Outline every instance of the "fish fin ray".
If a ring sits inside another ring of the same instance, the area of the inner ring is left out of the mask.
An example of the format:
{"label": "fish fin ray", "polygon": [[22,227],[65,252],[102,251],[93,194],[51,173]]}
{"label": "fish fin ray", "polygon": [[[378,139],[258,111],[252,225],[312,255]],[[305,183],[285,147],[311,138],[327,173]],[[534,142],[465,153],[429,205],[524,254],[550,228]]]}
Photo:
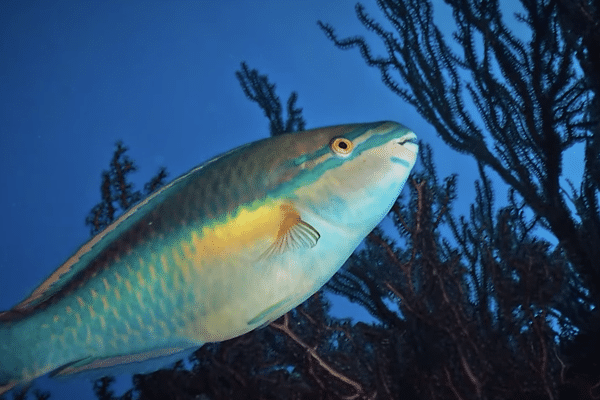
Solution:
{"label": "fish fin ray", "polygon": [[[50,376],[55,377],[62,377],[75,374],[86,373],[92,373],[96,371],[103,371],[107,369],[124,366],[135,363],[143,363],[150,360],[166,358],[185,351],[188,348],[180,347],[175,347],[171,348],[157,349],[141,353],[113,356],[115,357],[99,358],[88,357],[64,365],[51,372]],[[183,359],[186,354],[182,354]]]}
{"label": "fish fin ray", "polygon": [[284,206],[284,211],[285,215],[281,222],[279,231],[273,244],[261,255],[261,259],[270,258],[270,257],[280,255],[286,252],[301,249],[308,249],[315,246],[320,238],[320,234],[313,226],[301,219],[298,213],[290,206]]}
{"label": "fish fin ray", "polygon": [[62,375],[64,370],[68,370],[67,369],[81,364],[85,365],[86,361],[90,359],[90,357],[86,357],[86,358],[79,359],[65,364],[51,371],[49,374],[50,377],[53,377]]}

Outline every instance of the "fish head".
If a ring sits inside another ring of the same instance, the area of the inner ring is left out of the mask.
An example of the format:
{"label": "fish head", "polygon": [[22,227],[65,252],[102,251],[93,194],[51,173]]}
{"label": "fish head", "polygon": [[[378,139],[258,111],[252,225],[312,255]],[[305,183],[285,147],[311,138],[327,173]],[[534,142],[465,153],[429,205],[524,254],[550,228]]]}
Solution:
{"label": "fish head", "polygon": [[418,151],[416,136],[410,129],[398,123],[388,121],[365,124],[355,124],[324,128],[308,131],[304,137],[296,143],[297,147],[305,146],[304,142],[309,142],[316,150],[304,153],[303,149],[295,149],[303,155],[293,159],[300,171],[296,177],[295,199],[299,207],[307,209],[334,224],[339,224],[359,231],[365,235],[384,218],[397,198],[415,163]]}

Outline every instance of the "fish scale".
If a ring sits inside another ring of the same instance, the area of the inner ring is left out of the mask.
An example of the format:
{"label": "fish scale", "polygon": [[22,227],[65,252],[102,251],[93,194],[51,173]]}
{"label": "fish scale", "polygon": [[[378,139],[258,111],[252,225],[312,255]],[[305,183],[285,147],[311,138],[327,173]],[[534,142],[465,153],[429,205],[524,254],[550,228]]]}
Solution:
{"label": "fish scale", "polygon": [[0,393],[50,372],[54,375],[66,375],[83,372],[115,373],[115,368],[126,367],[137,373],[157,369],[167,358],[180,357],[207,342],[223,340],[238,336],[270,322],[302,302],[316,291],[337,271],[363,239],[386,215],[399,193],[415,161],[418,147],[414,133],[402,125],[391,122],[343,125],[283,135],[244,145],[195,168],[141,201],[83,246],[34,290],[30,296],[9,310],[0,313]]}

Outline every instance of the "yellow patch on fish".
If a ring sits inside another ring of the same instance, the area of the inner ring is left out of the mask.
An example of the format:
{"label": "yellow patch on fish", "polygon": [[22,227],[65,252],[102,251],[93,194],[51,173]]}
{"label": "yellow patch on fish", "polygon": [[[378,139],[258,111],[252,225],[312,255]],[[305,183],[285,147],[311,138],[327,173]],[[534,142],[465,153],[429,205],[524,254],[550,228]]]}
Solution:
{"label": "yellow patch on fish", "polygon": [[[197,232],[192,233],[190,245],[197,251],[190,255],[194,265],[199,266],[208,260],[227,257],[227,254],[243,254],[250,249],[262,248],[263,256],[269,256],[291,249],[315,246],[320,234],[302,220],[297,210],[291,204],[281,201],[269,200],[260,206],[255,208],[241,208],[236,215],[232,216],[224,223],[204,227],[200,236]],[[292,231],[299,235],[291,235]]]}

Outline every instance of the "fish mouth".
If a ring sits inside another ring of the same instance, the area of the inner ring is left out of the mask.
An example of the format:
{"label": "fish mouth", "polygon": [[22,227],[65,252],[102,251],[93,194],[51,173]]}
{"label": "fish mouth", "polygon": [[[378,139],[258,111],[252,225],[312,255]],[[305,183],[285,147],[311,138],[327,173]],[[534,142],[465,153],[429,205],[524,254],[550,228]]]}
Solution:
{"label": "fish mouth", "polygon": [[393,163],[398,164],[404,167],[404,168],[411,169],[415,162],[418,151],[419,145],[418,147],[417,136],[413,132],[409,132],[401,137],[394,140],[393,142],[401,146],[400,148],[395,148],[398,150],[392,150],[395,154],[390,157],[390,159]]}
{"label": "fish mouth", "polygon": [[417,136],[413,132],[409,132],[402,137],[398,138],[396,142],[404,147],[416,155],[418,151],[419,146],[418,145]]}

